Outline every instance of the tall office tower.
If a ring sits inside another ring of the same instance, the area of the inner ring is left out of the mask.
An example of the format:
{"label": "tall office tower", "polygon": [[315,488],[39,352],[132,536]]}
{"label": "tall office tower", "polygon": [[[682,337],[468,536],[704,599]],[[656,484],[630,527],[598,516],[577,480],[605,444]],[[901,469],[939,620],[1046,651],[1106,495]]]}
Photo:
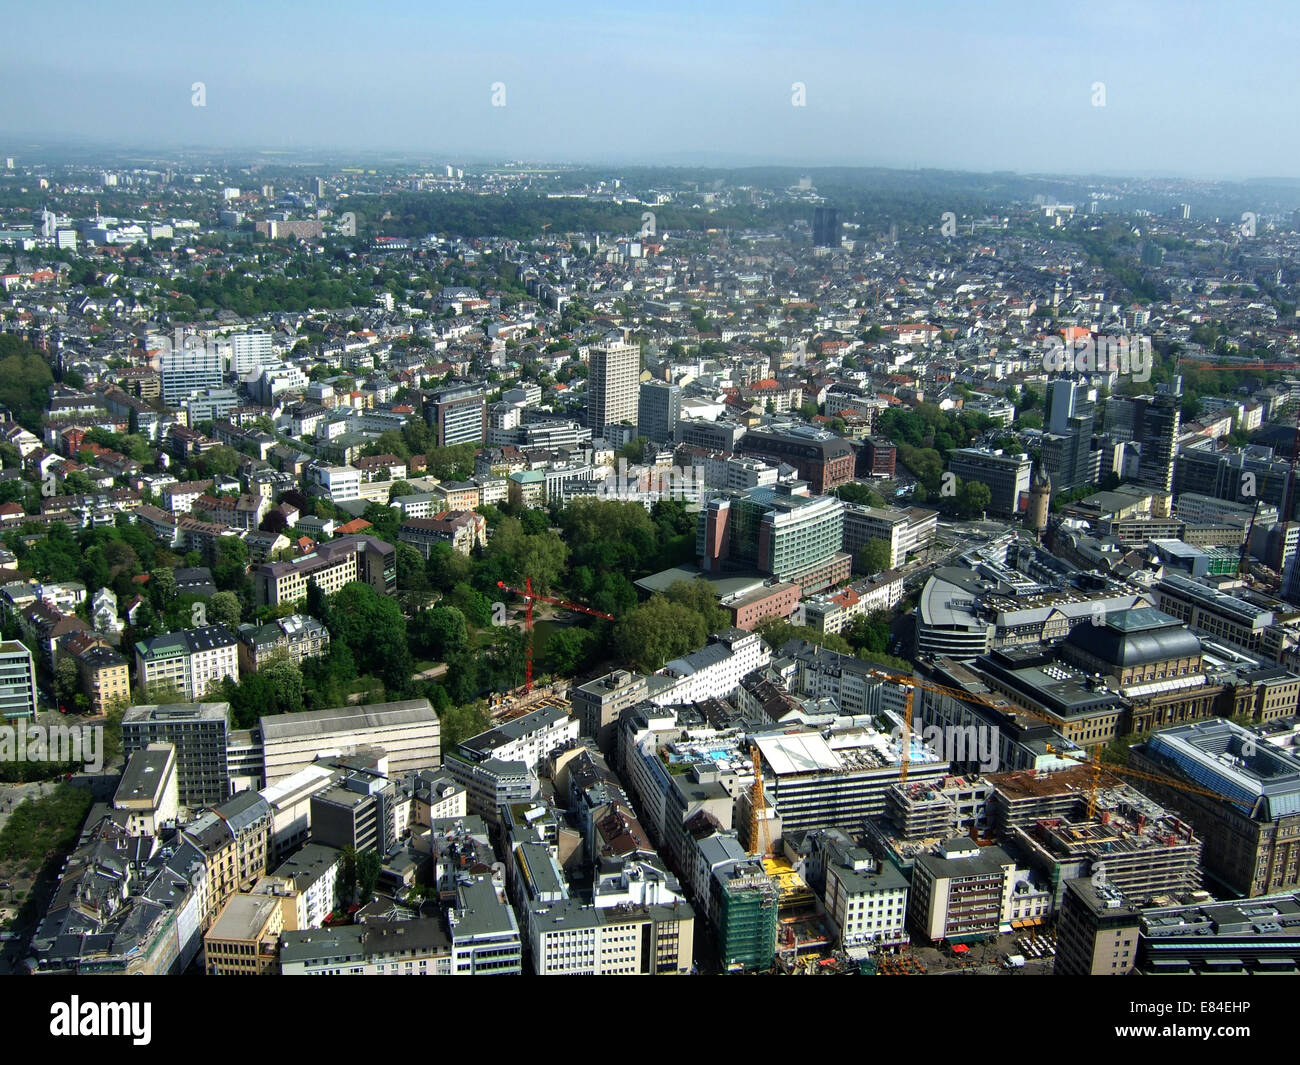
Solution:
{"label": "tall office tower", "polygon": [[1050,382],[1046,390],[1043,431],[1063,435],[1068,429],[1069,419],[1081,410],[1082,405],[1088,403],[1088,389],[1082,383],[1067,379],[1057,379]]}
{"label": "tall office tower", "polygon": [[1043,463],[1057,491],[1067,491],[1091,481],[1091,442],[1094,424],[1095,405],[1090,389],[1084,383],[1067,380],[1054,380],[1047,389],[1043,445]]}
{"label": "tall office tower", "polygon": [[1141,443],[1142,449],[1138,480],[1143,485],[1167,492],[1172,492],[1174,480],[1174,460],[1181,419],[1181,376],[1174,376],[1168,386],[1158,386],[1156,396],[1143,413]]}
{"label": "tall office tower", "polygon": [[669,443],[674,441],[678,422],[680,418],[681,387],[661,381],[651,381],[640,384],[637,424],[638,434],[656,443]]}
{"label": "tall office tower", "polygon": [[1179,205],[1180,218],[1187,221],[1190,217],[1190,205],[1185,203]]}
{"label": "tall office tower", "polygon": [[592,347],[589,358],[588,395],[588,415],[587,424],[594,434],[600,435],[607,425],[636,421],[638,414],[638,379],[640,371],[640,350],[638,344],[608,343]]}
{"label": "tall office tower", "polygon": [[837,209],[828,207],[819,207],[814,210],[813,231],[813,242],[815,247],[840,247],[840,232]]}
{"label": "tall office tower", "polygon": [[275,362],[270,334],[262,331],[253,331],[234,335],[230,337],[231,348],[230,369],[233,373],[242,376],[264,366],[272,366]]}
{"label": "tall office tower", "polygon": [[162,397],[168,407],[179,408],[184,400],[196,392],[220,387],[224,379],[224,357],[215,345],[204,344],[199,338],[189,337],[189,346],[173,347],[163,352],[160,362]]}
{"label": "tall office tower", "polygon": [[1117,442],[1137,441],[1141,434],[1142,420],[1149,397],[1136,397],[1110,396],[1104,407],[1103,433]]}
{"label": "tall office tower", "polygon": [[426,421],[435,431],[437,446],[446,446],[462,443],[484,443],[486,439],[486,398],[482,388],[467,384],[447,387],[432,393],[426,398],[424,410]]}

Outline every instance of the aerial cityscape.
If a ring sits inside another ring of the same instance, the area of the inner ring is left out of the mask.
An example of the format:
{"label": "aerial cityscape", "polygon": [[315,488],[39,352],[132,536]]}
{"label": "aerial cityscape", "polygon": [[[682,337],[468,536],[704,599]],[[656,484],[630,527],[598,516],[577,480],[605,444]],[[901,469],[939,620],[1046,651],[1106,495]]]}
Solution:
{"label": "aerial cityscape", "polygon": [[[89,133],[58,95],[6,113],[0,139],[0,973],[33,975],[1296,975],[1300,963],[1300,160],[1264,154],[1129,155],[1036,161],[1019,135],[1001,164],[969,152],[963,131],[946,160],[901,137],[872,157],[821,132],[784,139],[782,123],[817,105],[819,67],[772,75],[771,141],[747,103],[712,152],[698,130],[577,146],[571,118],[557,118],[553,155],[532,129],[473,136],[462,104],[445,137],[403,125],[402,103],[366,133],[315,127],[309,102],[246,102],[247,136],[223,96],[254,52],[243,47],[224,75],[166,74],[169,97]],[[473,76],[480,111],[545,106],[517,57]],[[1066,136],[1134,104],[1104,71],[1074,78]],[[104,1035],[99,1014],[75,1000],[50,1033]],[[267,132],[293,105],[307,125],[284,141]],[[623,104],[592,99],[594,130]],[[668,24],[700,26],[669,3]]]}

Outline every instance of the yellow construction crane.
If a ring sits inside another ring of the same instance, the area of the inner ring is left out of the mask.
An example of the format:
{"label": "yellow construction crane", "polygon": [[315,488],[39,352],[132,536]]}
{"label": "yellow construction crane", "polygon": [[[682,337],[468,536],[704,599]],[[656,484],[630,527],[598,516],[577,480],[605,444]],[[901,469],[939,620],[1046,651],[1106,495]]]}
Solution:
{"label": "yellow construction crane", "polygon": [[984,695],[950,687],[909,676],[872,669],[868,673],[874,677],[905,687],[905,704],[901,750],[900,784],[906,784],[910,761],[911,725],[915,690],[919,689],[947,695],[965,702],[979,703],[1004,713],[1023,714],[1043,720],[1053,724],[1059,724],[1054,719],[1044,714],[1023,708],[1006,700],[999,701]]}
{"label": "yellow construction crane", "polygon": [[1100,747],[1094,747],[1090,758],[1083,759],[1073,754],[1048,745],[1047,750],[1063,758],[1089,766],[1090,772],[1087,806],[1087,816],[1089,820],[1095,815],[1097,794],[1102,774],[1107,772],[1163,785],[1178,790],[1232,803],[1248,811],[1253,810],[1253,805],[1249,802],[1161,774],[1156,774],[1119,765],[1103,764],[1100,760]]}
{"label": "yellow construction crane", "polygon": [[[876,678],[904,686],[906,690],[899,784],[906,785],[910,758],[911,724],[914,691],[918,689],[943,694],[962,701],[981,704],[1005,713],[1021,714],[1058,726],[1060,722],[1046,714],[1006,700],[999,702],[987,696],[903,675],[874,669],[867,671]],[[1230,802],[1248,811],[1253,809],[1252,803],[1163,775],[1102,763],[1100,759],[1100,746],[1093,746],[1091,757],[1081,757],[1048,744],[1047,752],[1090,768],[1087,802],[1087,816],[1090,821],[1096,813],[1097,793],[1103,773],[1108,772],[1167,786],[1174,789]]]}
{"label": "yellow construction crane", "polygon": [[[1058,726],[1060,722],[1046,714],[1006,700],[999,702],[987,696],[911,677],[879,670],[869,670],[873,677],[906,686],[905,713],[899,784],[906,784],[910,754],[911,721],[914,690],[919,689],[944,694],[956,699],[984,705],[1004,713],[1021,714]],[[1095,815],[1097,790],[1103,773],[1108,772],[1165,785],[1175,789],[1231,802],[1246,810],[1252,809],[1251,803],[1166,776],[1102,763],[1100,759],[1100,746],[1094,746],[1090,757],[1084,758],[1048,744],[1047,751],[1065,759],[1091,767],[1086,811],[1089,819]]]}
{"label": "yellow construction crane", "polygon": [[[770,836],[766,817],[762,816],[766,811],[761,763],[761,753],[757,745],[750,743],[750,754],[753,765],[754,777],[751,794],[751,803],[749,833],[749,855],[765,858],[771,854]],[[761,831],[762,849],[758,850]]]}

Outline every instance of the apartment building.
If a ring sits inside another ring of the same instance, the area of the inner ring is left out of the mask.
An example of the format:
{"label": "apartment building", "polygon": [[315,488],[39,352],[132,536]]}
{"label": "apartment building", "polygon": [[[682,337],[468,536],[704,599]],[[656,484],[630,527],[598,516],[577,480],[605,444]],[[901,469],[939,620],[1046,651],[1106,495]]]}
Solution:
{"label": "apartment building", "polygon": [[358,580],[368,584],[381,594],[392,595],[396,593],[396,552],[393,546],[371,536],[355,535],[320,544],[313,552],[290,561],[264,563],[254,571],[254,588],[258,606],[273,606],[305,600],[309,584],[315,583],[326,596],[338,592],[345,584]]}
{"label": "apartment building", "polygon": [[104,714],[110,706],[121,701],[130,699],[130,666],[128,660],[114,649],[102,643],[98,643],[76,654],[76,659],[82,691],[88,696],[92,714]]}
{"label": "apartment building", "polygon": [[463,741],[459,745],[460,751],[479,761],[490,758],[506,762],[522,762],[531,770],[535,770],[539,762],[555,751],[577,741],[581,721],[570,713],[567,706],[546,706],[538,710],[523,715]]}
{"label": "apartment building", "polygon": [[634,705],[645,698],[647,689],[647,678],[643,675],[623,670],[617,670],[572,689],[571,696],[574,717],[579,721],[581,734],[596,739],[600,750],[608,756],[613,750],[619,714],[624,709]]}
{"label": "apartment building", "polygon": [[596,907],[567,896],[559,900],[530,902],[527,911],[528,932],[534,973],[538,975],[652,975],[685,974],[691,971],[694,940],[694,914],[689,905]]}
{"label": "apartment building", "polygon": [[310,468],[308,490],[314,495],[326,498],[335,505],[361,499],[363,475],[360,470],[348,465],[338,466],[315,465]]}
{"label": "apartment building", "polygon": [[490,875],[457,878],[455,903],[447,911],[452,947],[452,975],[518,975],[522,973],[522,940],[514,911],[494,886]]}
{"label": "apartment building", "polygon": [[193,502],[192,511],[206,514],[207,520],[233,528],[249,532],[256,531],[270,507],[270,502],[259,494],[242,494],[235,497],[213,497],[206,494],[200,496]]}
{"label": "apartment building", "polygon": [[639,345],[620,343],[608,343],[594,346],[590,350],[588,362],[589,372],[587,383],[588,400],[587,425],[594,435],[602,435],[607,426],[624,423],[635,424],[638,417],[640,358]]}
{"label": "apartment building", "polygon": [[238,642],[225,626],[218,624],[166,634],[136,644],[136,679],[142,694],[170,687],[184,702],[200,700],[224,679],[239,680]]}
{"label": "apartment building", "polygon": [[473,511],[462,510],[443,512],[431,517],[410,519],[404,522],[399,531],[399,541],[415,548],[427,562],[435,545],[445,543],[461,554],[469,555],[475,546],[485,546],[487,539],[487,525],[483,516]]}
{"label": "apartment building", "polygon": [[842,830],[829,829],[811,833],[807,875],[808,883],[822,897],[825,908],[842,948],[903,945],[909,941],[905,928],[907,911],[908,881],[900,871],[887,861],[882,862],[865,849],[857,846]]}
{"label": "apartment building", "polygon": [[207,896],[211,913],[217,911],[236,892],[250,888],[268,869],[272,815],[269,805],[257,792],[244,792],[203,813],[181,829],[181,838],[202,853],[206,861]]}
{"label": "apartment building", "polygon": [[666,663],[656,675],[656,689],[646,697],[656,705],[683,704],[731,696],[746,675],[770,662],[772,652],[758,633],[736,628],[731,628],[711,635],[704,648]]}
{"label": "apartment building", "polygon": [[153,743],[135,752],[129,757],[113,798],[113,809],[127,813],[126,829],[133,836],[159,836],[164,824],[175,822],[179,811],[179,790],[176,747],[169,743]]}
{"label": "apartment building", "polygon": [[283,975],[453,975],[451,939],[438,919],[420,919],[407,921],[380,921],[282,932],[279,944],[279,971]]}
{"label": "apartment building", "polygon": [[199,480],[201,481],[175,483],[164,486],[159,493],[163,509],[173,514],[189,513],[197,500],[213,487],[212,480]]}
{"label": "apartment building", "polygon": [[338,879],[343,863],[342,850],[312,840],[304,844],[278,865],[270,875],[271,880],[293,893],[297,912],[292,927],[301,930],[319,928],[336,907]]}
{"label": "apartment building", "polygon": [[276,619],[261,626],[246,624],[239,627],[239,658],[241,667],[247,672],[255,672],[273,656],[283,653],[299,666],[309,658],[319,657],[328,653],[330,638],[328,629],[314,618],[300,613]]}
{"label": "apartment building", "polygon": [[244,976],[275,975],[278,971],[278,939],[285,925],[283,900],[271,894],[237,893],[228,900],[204,936],[204,972],[209,976],[226,975]]}

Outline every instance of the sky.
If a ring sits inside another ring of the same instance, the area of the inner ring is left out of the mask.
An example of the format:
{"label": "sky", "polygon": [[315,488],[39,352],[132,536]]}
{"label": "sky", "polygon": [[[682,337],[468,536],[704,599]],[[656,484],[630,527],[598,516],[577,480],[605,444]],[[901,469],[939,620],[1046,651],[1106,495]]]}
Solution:
{"label": "sky", "polygon": [[[151,148],[389,151],[462,164],[510,159],[574,163],[858,165],[1211,178],[1300,177],[1300,139],[1295,134],[1300,85],[1300,6],[1292,2],[1090,1],[1076,3],[920,0],[795,3],[657,0],[579,4],[550,0],[443,3],[436,0],[186,3],[134,0],[129,4],[0,1],[8,44],[0,70],[0,151],[16,155],[38,143],[99,143]],[[193,106],[199,82],[205,106]]]}

